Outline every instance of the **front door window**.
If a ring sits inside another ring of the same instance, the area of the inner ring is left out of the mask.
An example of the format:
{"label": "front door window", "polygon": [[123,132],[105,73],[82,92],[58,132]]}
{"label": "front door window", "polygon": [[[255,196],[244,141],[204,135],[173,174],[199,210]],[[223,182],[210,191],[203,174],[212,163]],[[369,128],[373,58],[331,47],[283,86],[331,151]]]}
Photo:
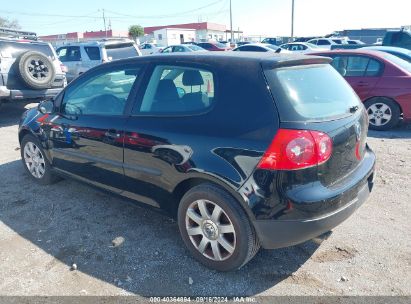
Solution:
{"label": "front door window", "polygon": [[126,102],[132,87],[139,73],[139,69],[131,68],[126,70],[122,69],[112,70],[95,76],[77,86],[68,89],[65,95],[62,107],[62,113],[70,115],[104,115],[115,116],[122,115],[125,107]]}

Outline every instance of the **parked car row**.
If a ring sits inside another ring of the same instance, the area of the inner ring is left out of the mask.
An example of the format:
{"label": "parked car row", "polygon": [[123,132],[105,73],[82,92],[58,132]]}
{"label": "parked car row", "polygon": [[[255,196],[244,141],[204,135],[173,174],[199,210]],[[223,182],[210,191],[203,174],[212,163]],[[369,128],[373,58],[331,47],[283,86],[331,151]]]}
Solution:
{"label": "parked car row", "polygon": [[142,55],[134,42],[130,40],[120,39],[122,40],[113,40],[90,42],[72,43],[65,46],[59,47],[56,51],[60,61],[64,63],[68,70],[66,75],[68,82],[69,82],[91,68],[96,66],[102,63],[120,59],[134,57]]}
{"label": "parked car row", "polygon": [[[320,38],[304,42],[287,43],[277,47],[271,44],[255,43],[245,44],[234,48],[232,52],[252,52],[293,53],[312,54],[330,57],[333,59],[332,65],[351,85],[366,106],[369,116],[370,128],[377,130],[386,130],[396,126],[403,119],[407,120],[411,118],[411,51],[399,48],[378,46],[343,51],[339,50],[330,51],[322,47],[322,42],[337,43],[334,38]],[[22,42],[7,40],[0,40],[1,57],[0,102],[7,99],[40,98],[52,97],[59,93],[66,83],[71,81],[88,70],[103,63],[119,59],[141,56],[143,54],[132,40],[111,40],[95,42],[74,43],[60,47],[55,51],[48,43],[40,42]],[[160,54],[177,53],[208,52],[208,50],[221,51],[230,50],[224,44],[211,43],[188,43],[161,48],[154,44],[145,44],[142,50],[148,50],[150,45],[152,51]]]}

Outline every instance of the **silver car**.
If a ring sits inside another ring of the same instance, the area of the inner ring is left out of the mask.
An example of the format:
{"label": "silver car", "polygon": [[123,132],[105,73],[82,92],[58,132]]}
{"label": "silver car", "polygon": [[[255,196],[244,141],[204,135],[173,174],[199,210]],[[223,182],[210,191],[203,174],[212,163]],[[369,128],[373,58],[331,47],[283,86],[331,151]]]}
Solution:
{"label": "silver car", "polygon": [[89,69],[102,63],[114,60],[123,59],[132,57],[141,56],[141,52],[137,47],[134,41],[127,39],[121,39],[117,40],[110,40],[87,42],[73,43],[57,48],[57,54],[60,60],[68,69],[66,76],[69,82]]}
{"label": "silver car", "polygon": [[191,52],[208,52],[208,50],[193,44],[182,44],[178,45],[175,45],[169,46],[161,51],[161,53],[172,53]]}

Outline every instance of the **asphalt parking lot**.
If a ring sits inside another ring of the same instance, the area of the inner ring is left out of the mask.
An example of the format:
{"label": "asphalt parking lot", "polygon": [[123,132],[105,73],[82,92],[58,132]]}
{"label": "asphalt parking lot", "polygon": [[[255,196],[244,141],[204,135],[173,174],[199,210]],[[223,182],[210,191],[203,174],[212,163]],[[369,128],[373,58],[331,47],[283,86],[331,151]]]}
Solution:
{"label": "asphalt parking lot", "polygon": [[[355,214],[326,237],[307,242],[301,245],[279,250],[263,250],[248,264],[239,271],[228,273],[219,273],[205,268],[191,258],[179,236],[176,222],[154,211],[137,206],[131,202],[94,189],[70,180],[64,180],[54,185],[45,187],[34,184],[23,171],[17,137],[17,122],[26,105],[22,103],[4,104],[0,110],[0,295],[135,295],[143,297],[165,295],[193,296],[206,295],[375,295],[411,295],[411,203],[410,173],[411,169],[411,126],[402,126],[390,132],[370,132],[368,142],[378,156],[376,184],[371,197]],[[78,266],[77,270],[69,270],[73,262]]]}

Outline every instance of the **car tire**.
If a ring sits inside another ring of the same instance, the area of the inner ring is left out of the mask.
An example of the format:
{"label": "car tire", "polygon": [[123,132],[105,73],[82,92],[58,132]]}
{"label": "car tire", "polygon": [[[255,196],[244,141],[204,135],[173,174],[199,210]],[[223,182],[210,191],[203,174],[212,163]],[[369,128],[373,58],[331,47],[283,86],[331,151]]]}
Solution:
{"label": "car tire", "polygon": [[47,185],[52,184],[60,180],[52,171],[52,167],[49,161],[46,156],[45,152],[41,144],[37,138],[30,134],[26,134],[23,138],[21,142],[21,154],[23,165],[26,171],[33,180],[38,183],[43,185]]}
{"label": "car tire", "polygon": [[401,112],[400,108],[396,102],[390,99],[386,98],[374,98],[365,102],[364,104],[368,114],[369,120],[369,128],[373,130],[384,131],[393,128],[398,124],[401,119]]}
{"label": "car tire", "polygon": [[29,51],[24,53],[19,57],[18,62],[18,66],[19,74],[22,80],[26,85],[32,89],[45,89],[50,88],[52,83],[54,80],[56,72],[52,61],[48,57],[41,53],[33,51]]}
{"label": "car tire", "polygon": [[237,201],[228,193],[224,190],[212,184],[201,184],[189,190],[182,198],[178,210],[178,222],[180,233],[185,244],[194,257],[201,263],[209,268],[219,271],[228,271],[235,270],[240,268],[253,258],[260,248],[259,240],[253,227],[245,212]]}

